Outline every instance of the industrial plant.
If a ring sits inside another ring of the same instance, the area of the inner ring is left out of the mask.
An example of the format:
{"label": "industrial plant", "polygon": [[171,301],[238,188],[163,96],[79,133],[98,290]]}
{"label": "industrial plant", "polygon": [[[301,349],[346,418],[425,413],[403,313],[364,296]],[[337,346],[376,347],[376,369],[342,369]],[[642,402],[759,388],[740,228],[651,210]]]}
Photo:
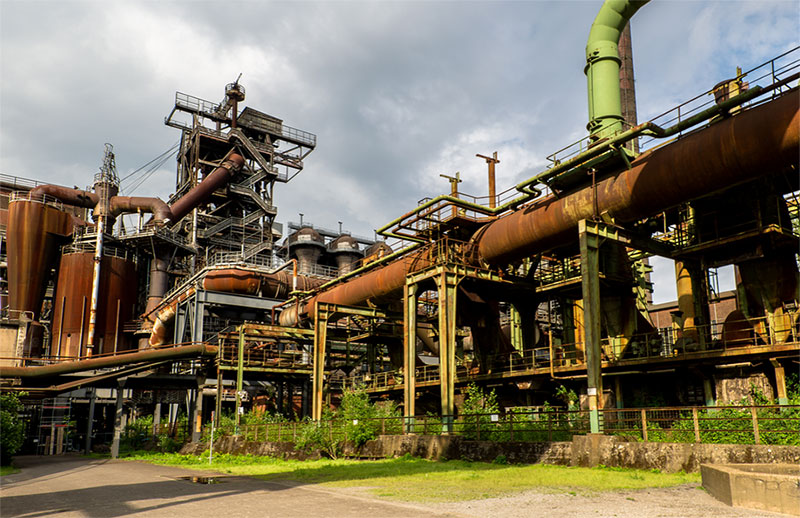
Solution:
{"label": "industrial plant", "polygon": [[[798,370],[800,322],[798,257],[800,230],[798,151],[800,147],[800,46],[743,71],[731,63],[731,74],[679,106],[647,122],[637,122],[629,20],[644,2],[606,2],[592,26],[586,51],[589,114],[586,137],[550,155],[548,168],[514,186],[496,186],[495,173],[505,158],[491,149],[468,150],[486,163],[488,186],[486,193],[460,193],[458,175],[448,176],[452,190],[423,200],[370,236],[357,236],[331,222],[277,222],[279,196],[306,167],[312,169],[317,136],[249,106],[240,79],[220,88],[221,100],[209,101],[178,91],[164,123],[180,132],[174,193],[168,199],[122,196],[113,145],[98,143],[98,171],[86,190],[0,174],[0,389],[26,393],[28,452],[50,453],[115,441],[127,416],[153,415],[156,422],[187,416],[196,440],[203,426],[227,413],[261,410],[317,420],[349,389],[362,386],[373,399],[397,402],[409,434],[418,415],[440,415],[443,433],[451,431],[468,384],[495,390],[502,408],[535,408],[553,402],[560,385],[575,390],[595,432],[603,432],[605,408],[706,405],[738,401],[754,387],[770,399],[786,402],[785,372]],[[677,294],[675,303],[653,304],[650,257],[674,260]],[[734,266],[736,290],[720,291],[714,276],[718,268]],[[74,428],[81,443],[67,440],[66,427]]]}

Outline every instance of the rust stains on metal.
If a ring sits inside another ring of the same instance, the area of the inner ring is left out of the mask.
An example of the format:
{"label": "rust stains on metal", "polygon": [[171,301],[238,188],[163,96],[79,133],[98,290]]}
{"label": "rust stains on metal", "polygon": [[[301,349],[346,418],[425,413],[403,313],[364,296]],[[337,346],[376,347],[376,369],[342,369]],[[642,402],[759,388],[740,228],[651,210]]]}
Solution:
{"label": "rust stains on metal", "polygon": [[[230,268],[213,270],[207,273],[202,282],[202,287],[206,290],[255,295],[261,292],[266,296],[277,299],[284,299],[288,297],[293,285],[293,274],[288,271],[281,271],[273,273],[268,273],[238,268]],[[326,281],[309,277],[302,275],[298,275],[296,290],[307,291],[320,287]]]}
{"label": "rust stains on metal", "polygon": [[172,218],[172,222],[176,223],[192,210],[209,198],[215,190],[226,185],[230,178],[238,172],[244,164],[244,158],[237,154],[231,154],[227,160],[226,160],[203,180],[183,196],[171,205]]}
{"label": "rust stains on metal", "polygon": [[165,223],[171,220],[173,216],[169,206],[163,201],[156,197],[143,197],[115,196],[110,199],[110,207],[109,216],[116,217],[123,213],[144,212],[153,214],[154,218],[157,223]]}
{"label": "rust stains on metal", "polygon": [[[89,315],[88,306],[92,291],[92,272],[94,265],[94,258],[91,252],[64,254],[61,259],[54,306],[52,349],[54,353],[62,357],[79,357],[86,354],[87,337],[84,330],[88,328]],[[135,291],[129,288],[137,283],[136,267],[133,262],[125,259],[106,255],[102,259],[101,275],[99,279],[103,296],[103,303],[98,305],[96,329],[97,342],[93,354],[111,353],[128,349],[130,345],[126,340],[121,328],[122,324],[131,318],[136,296]],[[85,311],[81,301],[86,301]]]}
{"label": "rust stains on metal", "polygon": [[88,208],[93,208],[99,202],[99,195],[93,192],[54,185],[40,185],[30,191],[31,199],[42,199],[43,196],[49,196],[69,205]]}
{"label": "rust stains on metal", "polygon": [[755,178],[766,171],[780,170],[796,162],[800,121],[797,95],[786,96],[713,124],[703,131],[685,137],[669,145],[645,153],[633,161],[630,168],[596,183],[596,198],[591,186],[560,198],[553,197],[524,207],[488,225],[479,240],[479,253],[482,260],[490,264],[505,264],[560,245],[575,237],[578,221],[595,216],[595,211],[604,212],[622,222],[630,222],[659,212],[685,201]]}
{"label": "rust stains on metal", "polygon": [[[525,206],[482,227],[474,236],[480,262],[495,265],[506,264],[563,245],[576,238],[578,222],[605,212],[623,222],[629,222],[655,214],[680,203],[757,177],[765,171],[780,170],[796,162],[800,128],[799,99],[794,94],[786,96],[715,123],[703,131],[685,137],[671,144],[643,154],[632,163],[630,168],[586,188],[559,198],[552,196]],[[282,312],[280,325],[295,326],[299,316],[312,315],[317,302],[354,306],[368,301],[379,302],[397,298],[407,275],[432,264],[423,252],[418,251],[317,294],[300,307],[289,307]]]}
{"label": "rust stains on metal", "polygon": [[113,367],[130,364],[200,356],[213,356],[217,354],[219,348],[210,345],[200,344],[133,352],[105,357],[100,357],[83,360],[66,362],[43,366],[25,367],[10,367],[0,366],[0,377],[9,378],[31,378],[60,375],[96,369]]}
{"label": "rust stains on metal", "polygon": [[72,216],[54,207],[37,201],[23,200],[13,200],[9,206],[9,220],[7,233],[9,306],[11,310],[31,313],[33,320],[38,320],[46,287],[47,274],[54,264],[62,240],[72,232]]}

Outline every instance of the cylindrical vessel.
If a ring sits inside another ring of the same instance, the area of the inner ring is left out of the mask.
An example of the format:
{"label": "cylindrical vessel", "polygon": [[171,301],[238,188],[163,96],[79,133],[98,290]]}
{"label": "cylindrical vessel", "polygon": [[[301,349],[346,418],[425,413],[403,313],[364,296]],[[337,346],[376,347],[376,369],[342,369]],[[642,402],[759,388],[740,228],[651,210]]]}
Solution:
{"label": "cylindrical vessel", "polygon": [[48,272],[56,263],[59,245],[71,231],[72,227],[71,215],[61,210],[54,204],[46,203],[43,196],[31,198],[25,194],[25,197],[12,197],[9,207],[7,239],[9,306],[13,316],[15,312],[24,313],[33,320],[38,320],[46,288]]}
{"label": "cylindrical vessel", "polygon": [[[86,355],[86,348],[92,288],[93,252],[88,250],[62,254],[54,305],[54,314],[52,330],[51,354],[66,357],[77,357]],[[94,355],[112,353],[133,348],[133,342],[122,334],[122,325],[131,319],[136,295],[137,276],[135,263],[113,249],[109,249],[102,259],[100,279],[100,305],[98,306]]]}
{"label": "cylindrical vessel", "polygon": [[324,240],[321,234],[310,227],[303,227],[288,237],[287,241],[290,254],[295,256],[298,261],[298,269],[301,274],[312,274],[325,247]]}
{"label": "cylindrical vessel", "polygon": [[359,248],[358,243],[354,238],[346,234],[342,234],[334,240],[328,246],[329,252],[334,255],[336,262],[339,276],[344,275],[353,270],[353,265],[363,256],[363,252]]}

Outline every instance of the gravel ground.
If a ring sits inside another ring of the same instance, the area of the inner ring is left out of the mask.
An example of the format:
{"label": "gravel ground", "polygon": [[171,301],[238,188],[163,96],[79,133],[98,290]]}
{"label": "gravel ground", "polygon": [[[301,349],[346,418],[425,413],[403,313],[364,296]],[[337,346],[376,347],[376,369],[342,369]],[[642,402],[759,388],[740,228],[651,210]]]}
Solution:
{"label": "gravel ground", "polygon": [[694,483],[670,488],[624,491],[618,491],[590,494],[548,493],[531,491],[511,496],[481,500],[464,501],[455,503],[428,505],[431,510],[447,511],[470,517],[512,518],[529,517],[564,518],[584,517],[599,518],[657,518],[714,517],[736,518],[741,517],[786,517],[787,515],[729,507],[715,499]]}

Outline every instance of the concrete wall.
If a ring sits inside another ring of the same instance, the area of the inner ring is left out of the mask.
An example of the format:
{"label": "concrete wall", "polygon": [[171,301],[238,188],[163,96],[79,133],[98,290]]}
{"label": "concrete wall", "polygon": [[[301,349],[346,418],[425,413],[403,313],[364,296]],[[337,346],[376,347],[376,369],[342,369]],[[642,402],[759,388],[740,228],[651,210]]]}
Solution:
{"label": "concrete wall", "polygon": [[702,465],[701,470],[703,485],[710,494],[727,505],[796,515],[800,515],[800,467],[796,464],[775,464],[769,465],[737,464],[718,465]]}
{"label": "concrete wall", "polygon": [[[666,472],[698,472],[701,464],[800,464],[800,447],[790,446],[700,444],[626,442],[616,437],[599,435],[575,436],[571,442],[547,442],[541,443],[517,442],[468,441],[458,436],[382,436],[357,449],[350,445],[345,445],[343,454],[361,458],[390,458],[409,454],[416,457],[438,460],[462,459],[472,461],[490,462],[503,455],[508,463],[540,463],[591,467],[601,464],[605,466],[645,469],[656,469]],[[276,456],[286,458],[307,458],[294,450],[292,443],[247,442],[235,437],[224,437],[215,442],[214,451],[218,452]],[[186,454],[198,454],[207,448],[208,444],[191,444],[181,451]]]}

